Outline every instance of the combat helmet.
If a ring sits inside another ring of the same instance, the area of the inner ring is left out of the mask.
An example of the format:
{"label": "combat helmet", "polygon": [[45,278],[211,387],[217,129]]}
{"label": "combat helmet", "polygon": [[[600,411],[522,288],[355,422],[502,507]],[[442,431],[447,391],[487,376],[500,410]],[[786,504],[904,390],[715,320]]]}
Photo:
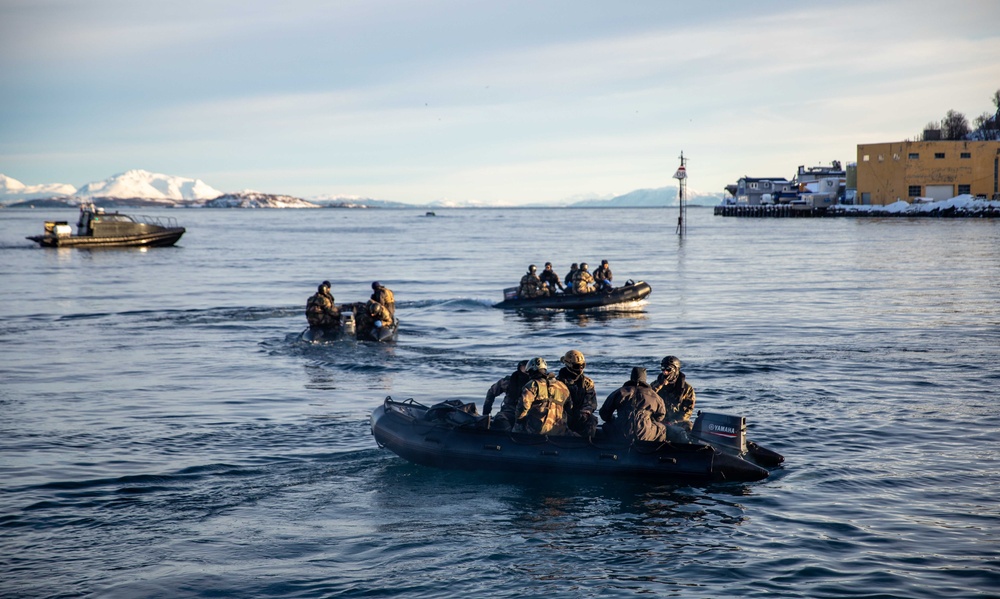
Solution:
{"label": "combat helmet", "polygon": [[544,358],[537,357],[530,360],[527,366],[527,372],[538,371],[547,372],[547,364]]}
{"label": "combat helmet", "polygon": [[560,358],[560,362],[567,366],[574,367],[579,367],[581,370],[585,365],[585,357],[579,350],[569,350]]}
{"label": "combat helmet", "polygon": [[530,273],[534,273],[538,270],[537,269],[536,265],[532,264],[528,267],[529,274]]}
{"label": "combat helmet", "polygon": [[681,362],[676,356],[668,355],[662,359],[661,364],[660,363],[662,369],[667,369],[677,371],[679,371],[681,367]]}

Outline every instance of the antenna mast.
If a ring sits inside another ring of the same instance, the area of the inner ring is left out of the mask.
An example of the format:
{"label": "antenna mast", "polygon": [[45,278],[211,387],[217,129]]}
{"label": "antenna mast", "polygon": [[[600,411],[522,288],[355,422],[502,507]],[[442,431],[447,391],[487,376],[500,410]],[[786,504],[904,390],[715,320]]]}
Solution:
{"label": "antenna mast", "polygon": [[687,203],[686,182],[687,178],[686,169],[686,160],[682,151],[680,157],[680,165],[675,173],[674,178],[679,180],[679,213],[676,231],[678,235],[683,236],[686,234],[686,221]]}

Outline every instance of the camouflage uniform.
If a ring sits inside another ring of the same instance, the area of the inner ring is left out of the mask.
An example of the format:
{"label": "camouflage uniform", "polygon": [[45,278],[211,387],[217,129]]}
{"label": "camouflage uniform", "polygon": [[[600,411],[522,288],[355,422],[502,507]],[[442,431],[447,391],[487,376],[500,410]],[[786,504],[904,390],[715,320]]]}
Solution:
{"label": "camouflage uniform", "polygon": [[530,298],[538,297],[546,294],[543,288],[541,280],[538,275],[533,272],[527,272],[521,279],[518,293],[519,297]]}
{"label": "camouflage uniform", "polygon": [[306,315],[307,321],[310,327],[319,328],[330,328],[339,326],[340,322],[340,312],[336,306],[334,298],[330,292],[328,287],[320,286],[317,292],[307,300],[306,311]]}
{"label": "camouflage uniform", "polygon": [[574,293],[582,294],[594,292],[595,289],[594,284],[595,282],[593,277],[587,270],[585,265],[581,265],[580,269],[576,273],[574,277]]}
{"label": "camouflage uniform", "polygon": [[526,360],[519,363],[518,367],[512,374],[502,378],[492,385],[487,392],[483,407],[483,414],[490,414],[496,397],[503,393],[504,398],[497,416],[491,424],[491,428],[502,430],[510,430],[514,424],[517,404],[524,386],[531,378],[523,368],[528,364]]}
{"label": "camouflage uniform", "polygon": [[354,305],[354,310],[356,322],[355,337],[360,340],[369,340],[373,338],[373,332],[376,320],[381,321],[385,327],[393,324],[391,317],[385,307],[373,300],[369,300],[366,304],[358,303]]}
{"label": "camouflage uniform", "polygon": [[596,434],[597,419],[594,415],[598,407],[595,384],[592,379],[583,374],[583,370],[577,371],[563,366],[556,377],[570,389],[571,402],[567,419],[569,428],[584,437],[592,437]]}
{"label": "camouflage uniform", "polygon": [[663,401],[650,387],[645,380],[645,369],[633,368],[632,376],[628,382],[607,397],[599,412],[601,417],[605,422],[604,428],[613,440],[631,443],[635,441],[666,441],[667,431],[665,424],[661,421],[665,413]]}
{"label": "camouflage uniform", "polygon": [[558,436],[571,434],[567,426],[566,417],[566,410],[569,399],[569,389],[552,374],[536,371],[529,382],[525,385],[517,405],[514,431]]}
{"label": "camouflage uniform", "polygon": [[650,387],[662,398],[666,412],[664,422],[670,424],[677,424],[690,430],[691,426],[690,418],[694,411],[696,398],[694,388],[687,382],[684,373],[678,372],[676,379],[672,382],[666,382],[666,376],[662,372]]}
{"label": "camouflage uniform", "polygon": [[390,324],[394,321],[395,307],[394,295],[391,290],[383,286],[373,283],[373,292],[370,299],[382,305],[388,312],[390,316],[389,320],[385,323]]}

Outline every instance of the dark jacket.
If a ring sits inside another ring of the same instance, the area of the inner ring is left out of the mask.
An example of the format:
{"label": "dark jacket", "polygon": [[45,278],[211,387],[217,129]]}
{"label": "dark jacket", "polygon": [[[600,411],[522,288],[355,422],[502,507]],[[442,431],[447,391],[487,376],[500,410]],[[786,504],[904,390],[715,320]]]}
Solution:
{"label": "dark jacket", "polygon": [[492,385],[487,392],[483,407],[483,414],[490,414],[495,400],[501,393],[505,394],[499,411],[508,415],[508,419],[512,422],[514,413],[524,385],[530,380],[529,374],[519,368],[511,374],[502,378]]}
{"label": "dark jacket", "polygon": [[647,383],[630,380],[607,397],[599,412],[601,417],[605,422],[605,429],[613,440],[629,443],[636,441],[662,441],[666,439],[666,427],[661,421],[665,412],[662,399],[654,392]]}

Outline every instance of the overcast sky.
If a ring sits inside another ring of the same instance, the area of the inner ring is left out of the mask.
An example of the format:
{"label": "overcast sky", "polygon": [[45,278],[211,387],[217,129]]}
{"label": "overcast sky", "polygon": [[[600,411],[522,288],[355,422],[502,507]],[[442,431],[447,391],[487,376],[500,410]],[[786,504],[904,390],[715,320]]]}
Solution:
{"label": "overcast sky", "polygon": [[857,144],[913,139],[927,122],[942,119],[950,108],[965,113],[969,120],[994,108],[989,98],[1000,86],[1000,0],[789,2],[776,1],[690,2],[607,0],[276,1],[234,0],[0,0],[0,172],[27,184],[66,183],[78,186],[134,168],[199,179],[225,192],[247,189],[306,197],[339,193],[408,202],[447,200],[513,204],[610,195],[671,185],[681,150],[689,160],[689,189],[716,193],[742,176],[792,176],[798,166],[855,161]]}

